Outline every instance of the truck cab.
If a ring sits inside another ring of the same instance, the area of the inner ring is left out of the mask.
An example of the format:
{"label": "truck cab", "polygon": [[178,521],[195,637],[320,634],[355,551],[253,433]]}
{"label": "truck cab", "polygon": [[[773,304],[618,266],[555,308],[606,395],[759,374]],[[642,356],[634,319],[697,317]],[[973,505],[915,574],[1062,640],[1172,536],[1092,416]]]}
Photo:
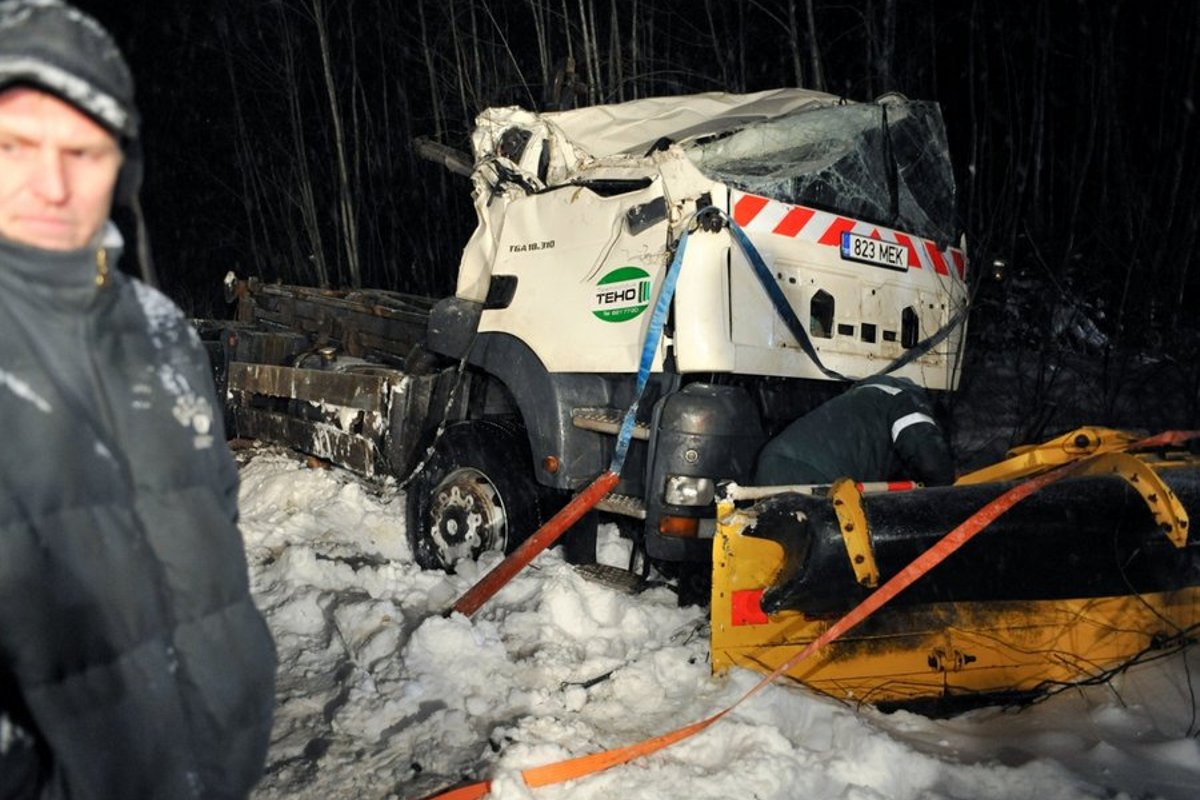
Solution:
{"label": "truck cab", "polygon": [[770,434],[851,379],[888,371],[936,391],[957,386],[966,299],[964,250],[954,223],[954,184],[939,107],[893,95],[865,104],[803,89],[782,89],[746,95],[711,93],[539,114],[518,108],[487,109],[476,121],[473,183],[478,224],[461,257],[456,295],[435,306],[427,345],[439,355],[466,360],[501,383],[527,434],[531,473],[541,486],[575,491],[603,471],[612,454],[619,422],[630,402],[654,303],[686,229],[691,231],[631,449],[617,492],[600,502],[600,509],[637,520],[649,556],[667,560],[703,559],[711,545],[714,487],[720,480],[748,481],[756,453]]}

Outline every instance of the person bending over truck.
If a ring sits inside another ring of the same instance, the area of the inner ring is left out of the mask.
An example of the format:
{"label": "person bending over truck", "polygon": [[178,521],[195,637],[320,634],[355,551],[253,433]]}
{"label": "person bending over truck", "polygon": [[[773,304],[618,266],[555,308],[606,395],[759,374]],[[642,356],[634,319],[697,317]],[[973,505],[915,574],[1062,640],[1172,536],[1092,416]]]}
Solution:
{"label": "person bending over truck", "polygon": [[845,393],[831,399],[789,425],[763,447],[757,459],[754,480],[756,486],[826,484],[845,477],[864,482],[903,478],[916,480],[928,485],[948,485],[955,479],[954,463],[945,438],[932,413],[932,406],[925,391],[908,379],[885,376],[877,376],[854,383]]}
{"label": "person bending over truck", "polygon": [[116,270],[121,238],[108,218],[113,202],[130,205],[138,184],[138,122],[129,70],[108,34],[91,18],[57,0],[0,1],[0,342],[0,415],[6,422],[0,477],[0,798],[187,799],[244,798],[261,775],[270,730],[275,663],[271,636],[249,593],[245,555],[237,524],[237,473],[225,441],[204,351],[182,312],[162,294]]}

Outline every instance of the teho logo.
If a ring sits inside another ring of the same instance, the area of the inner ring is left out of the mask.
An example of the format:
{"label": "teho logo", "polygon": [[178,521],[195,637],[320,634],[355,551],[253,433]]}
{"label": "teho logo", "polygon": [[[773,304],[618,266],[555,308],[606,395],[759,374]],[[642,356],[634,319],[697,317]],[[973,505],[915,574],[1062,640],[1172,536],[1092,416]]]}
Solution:
{"label": "teho logo", "polygon": [[606,275],[598,282],[594,291],[594,300],[593,313],[600,320],[617,323],[631,320],[643,313],[649,304],[651,292],[651,276],[643,269],[633,266],[625,266],[612,271]]}

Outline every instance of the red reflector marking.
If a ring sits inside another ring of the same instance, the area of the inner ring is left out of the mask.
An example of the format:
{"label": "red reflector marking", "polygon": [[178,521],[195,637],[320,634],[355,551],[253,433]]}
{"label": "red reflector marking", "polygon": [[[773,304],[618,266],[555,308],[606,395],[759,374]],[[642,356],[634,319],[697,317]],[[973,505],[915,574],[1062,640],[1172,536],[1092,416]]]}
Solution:
{"label": "red reflector marking", "polygon": [[841,239],[841,234],[854,228],[856,224],[855,220],[839,217],[838,216],[818,241],[824,245],[840,245]]}
{"label": "red reflector marking", "polygon": [[946,275],[950,274],[945,260],[942,254],[934,243],[926,241],[926,249],[933,263],[935,270],[938,274]]}
{"label": "red reflector marking", "polygon": [[956,270],[960,280],[965,280],[965,270],[966,266],[964,254],[958,250],[952,250],[951,253]]}
{"label": "red reflector marking", "polygon": [[737,202],[734,207],[734,219],[737,224],[744,227],[750,223],[769,202],[767,198],[760,197],[752,195],[744,195]]}
{"label": "red reflector marking", "polygon": [[761,610],[761,600],[764,590],[759,588],[752,590],[739,590],[731,593],[731,619],[732,625],[737,626],[769,624],[769,617]]}
{"label": "red reflector marking", "polygon": [[906,248],[908,252],[908,258],[907,267],[920,270],[921,266],[920,260],[912,241],[910,237],[904,234],[898,232],[895,234],[898,243]]}
{"label": "red reflector marking", "polygon": [[801,207],[793,207],[776,226],[773,230],[774,233],[789,237],[794,237],[800,232],[815,214],[813,210]]}

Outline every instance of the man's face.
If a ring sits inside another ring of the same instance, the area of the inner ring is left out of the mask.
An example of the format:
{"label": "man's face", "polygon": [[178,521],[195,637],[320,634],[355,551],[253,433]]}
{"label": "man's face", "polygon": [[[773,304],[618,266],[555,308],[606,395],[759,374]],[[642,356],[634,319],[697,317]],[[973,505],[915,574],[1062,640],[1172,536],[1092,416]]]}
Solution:
{"label": "man's face", "polygon": [[48,250],[70,250],[84,247],[93,242],[107,220],[122,156],[118,143],[108,131],[74,107],[49,94],[31,88],[17,87],[0,92],[0,236],[19,243]]}

